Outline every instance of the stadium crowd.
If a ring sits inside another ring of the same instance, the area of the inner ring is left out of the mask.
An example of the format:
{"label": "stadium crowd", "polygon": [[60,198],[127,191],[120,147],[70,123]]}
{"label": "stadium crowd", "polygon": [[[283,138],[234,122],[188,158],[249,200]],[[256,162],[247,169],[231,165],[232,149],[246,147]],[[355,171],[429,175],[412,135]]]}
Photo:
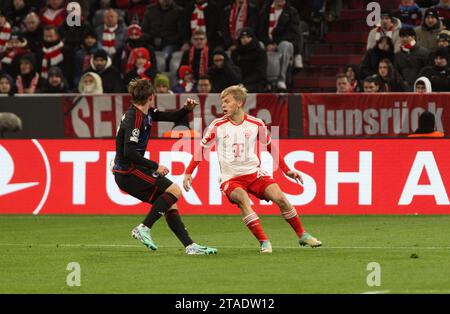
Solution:
{"label": "stadium crowd", "polygon": [[[77,12],[68,12],[67,0],[5,0],[0,3],[0,93],[7,94],[56,93],[125,93],[127,83],[137,77],[150,79],[159,93],[205,92],[220,91],[231,84],[242,83],[252,92],[264,92],[271,88],[283,91],[287,89],[286,77],[291,69],[302,67],[301,44],[301,14],[308,18],[323,7],[324,0],[293,1],[283,0],[90,0],[76,0],[81,6],[81,25],[71,26],[69,22]],[[281,52],[281,73],[272,87],[268,82],[266,76],[268,52]],[[175,55],[180,59],[175,62]]]}
{"label": "stadium crowd", "polygon": [[351,64],[346,66],[342,73],[338,74],[336,78],[337,93],[364,92],[450,92],[450,0],[428,0],[424,1],[400,0],[398,9],[394,11],[382,10],[380,23],[369,32],[367,43],[367,49],[359,65]]}

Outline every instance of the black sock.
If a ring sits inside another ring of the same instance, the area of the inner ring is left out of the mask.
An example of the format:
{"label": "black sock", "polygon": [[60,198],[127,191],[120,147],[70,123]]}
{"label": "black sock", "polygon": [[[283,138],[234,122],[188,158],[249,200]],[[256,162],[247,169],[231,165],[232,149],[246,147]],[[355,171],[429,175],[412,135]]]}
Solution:
{"label": "black sock", "polygon": [[191,239],[183,222],[182,221],[180,216],[178,210],[174,209],[170,209],[165,215],[166,221],[168,225],[172,231],[182,243],[185,247],[195,242]]}
{"label": "black sock", "polygon": [[178,199],[172,194],[167,192],[166,192],[162,194],[154,201],[150,211],[142,223],[149,228],[151,228],[156,221],[174,204],[176,203]]}

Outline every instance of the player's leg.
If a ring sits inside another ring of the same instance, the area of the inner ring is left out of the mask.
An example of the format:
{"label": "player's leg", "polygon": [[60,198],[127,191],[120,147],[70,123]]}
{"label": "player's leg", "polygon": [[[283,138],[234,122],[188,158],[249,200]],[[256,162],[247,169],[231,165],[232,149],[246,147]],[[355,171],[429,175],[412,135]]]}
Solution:
{"label": "player's leg", "polygon": [[299,238],[299,243],[302,245],[308,245],[312,247],[319,247],[322,243],[318,240],[305,231],[296,210],[292,205],[287,199],[285,195],[281,190],[278,184],[272,183],[265,188],[264,193],[264,199],[269,200],[275,203],[280,209],[281,213],[285,219],[291,226],[296,233]]}
{"label": "player's leg", "polygon": [[246,191],[240,187],[236,187],[229,195],[229,199],[239,207],[245,224],[247,227],[260,243],[261,247],[261,252],[266,253],[272,252],[272,248],[270,242],[268,238],[264,232],[258,216],[255,211],[251,207],[251,205],[249,197]]}
{"label": "player's leg", "polygon": [[218,250],[215,248],[204,246],[199,245],[194,242],[191,238],[183,222],[179,213],[178,208],[175,203],[165,214],[166,221],[169,227],[172,231],[177,237],[184,246],[186,254],[193,255],[203,255],[216,254]]}

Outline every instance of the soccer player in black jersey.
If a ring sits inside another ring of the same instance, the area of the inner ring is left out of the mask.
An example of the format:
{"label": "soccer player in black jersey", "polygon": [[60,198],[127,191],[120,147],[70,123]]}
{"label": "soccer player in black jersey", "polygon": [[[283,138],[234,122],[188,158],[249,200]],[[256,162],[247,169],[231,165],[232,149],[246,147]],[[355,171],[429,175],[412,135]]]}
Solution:
{"label": "soccer player in black jersey", "polygon": [[185,253],[190,254],[216,254],[218,249],[197,245],[190,237],[182,221],[177,208],[176,203],[181,195],[181,188],[166,177],[169,171],[166,167],[144,157],[149,137],[152,121],[176,121],[189,113],[197,104],[194,100],[188,99],[183,109],[173,112],[160,112],[154,105],[154,92],[151,83],[144,79],[137,79],[130,82],[128,90],[132,97],[133,103],[123,117],[116,138],[116,154],[112,169],[116,182],[120,189],[144,202],[152,204],[150,211],[141,224],[132,230],[132,237],[138,240],[151,250],[158,249],[151,236],[150,231],[153,225],[161,216],[165,216],[168,225],[185,247]]}

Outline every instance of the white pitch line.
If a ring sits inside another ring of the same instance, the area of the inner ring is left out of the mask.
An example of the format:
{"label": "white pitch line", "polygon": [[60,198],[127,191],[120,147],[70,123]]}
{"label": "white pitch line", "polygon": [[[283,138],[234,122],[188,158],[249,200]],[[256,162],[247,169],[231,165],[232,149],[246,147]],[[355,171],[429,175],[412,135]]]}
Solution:
{"label": "white pitch line", "polygon": [[[50,247],[59,247],[100,248],[130,248],[141,247],[141,245],[121,244],[84,244],[80,243],[76,244],[65,243],[67,244],[56,243],[52,244],[32,243],[0,243],[0,246],[6,246],[21,247],[25,246]],[[450,249],[450,247],[383,247],[365,247],[361,246],[351,247],[341,247],[337,246],[331,247],[324,246],[316,249],[318,250],[331,249],[352,249],[373,250],[371,249],[380,250],[401,250],[405,249],[412,250],[445,250]],[[253,249],[257,246],[218,246],[218,248],[233,249]],[[274,249],[299,249],[299,246],[274,246]],[[164,248],[180,248],[180,246],[158,246]]]}
{"label": "white pitch line", "polygon": [[379,291],[369,291],[363,292],[360,294],[385,294],[390,293],[390,290],[381,290]]}

